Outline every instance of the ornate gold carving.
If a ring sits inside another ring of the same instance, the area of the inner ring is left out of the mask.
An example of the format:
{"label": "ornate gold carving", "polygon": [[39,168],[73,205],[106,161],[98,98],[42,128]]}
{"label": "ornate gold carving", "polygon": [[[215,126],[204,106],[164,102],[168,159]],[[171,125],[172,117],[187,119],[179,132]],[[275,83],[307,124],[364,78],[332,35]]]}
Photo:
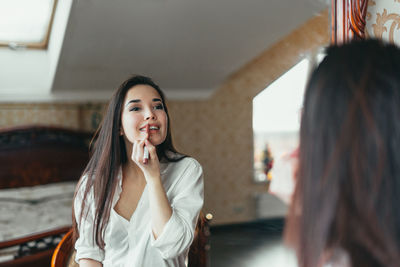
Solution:
{"label": "ornate gold carving", "polygon": [[[369,0],[368,2],[368,6],[372,6],[376,5],[376,2],[372,0]],[[399,2],[400,0],[398,0]],[[396,0],[395,0],[395,1],[396,1]]]}
{"label": "ornate gold carving", "polygon": [[400,28],[400,15],[395,13],[393,13],[387,14],[387,10],[385,8],[382,14],[377,13],[376,24],[372,24],[372,27],[374,32],[374,36],[377,38],[382,38],[384,32],[387,32],[387,28],[385,25],[386,23],[390,23],[390,21],[392,21],[390,26],[389,35],[389,40],[390,42],[394,42],[394,32],[396,29],[396,25],[398,31]]}

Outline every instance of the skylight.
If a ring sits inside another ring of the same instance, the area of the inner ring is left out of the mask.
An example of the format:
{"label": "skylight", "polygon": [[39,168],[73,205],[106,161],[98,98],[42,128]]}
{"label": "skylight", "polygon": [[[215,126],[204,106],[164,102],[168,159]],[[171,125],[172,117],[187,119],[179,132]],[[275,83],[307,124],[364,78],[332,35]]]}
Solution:
{"label": "skylight", "polygon": [[38,48],[46,49],[48,41],[56,4],[57,0],[0,0],[0,46],[8,46],[11,48],[19,47]]}

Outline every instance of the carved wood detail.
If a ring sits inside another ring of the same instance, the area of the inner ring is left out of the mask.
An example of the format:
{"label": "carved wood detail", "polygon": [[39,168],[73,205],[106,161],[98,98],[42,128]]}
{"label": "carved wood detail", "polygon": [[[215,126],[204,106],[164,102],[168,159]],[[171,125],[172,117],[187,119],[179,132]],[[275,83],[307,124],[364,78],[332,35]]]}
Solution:
{"label": "carved wood detail", "polygon": [[368,2],[372,0],[332,0],[332,43],[342,43],[347,42],[354,38],[359,39],[365,39],[365,28],[367,12]]}

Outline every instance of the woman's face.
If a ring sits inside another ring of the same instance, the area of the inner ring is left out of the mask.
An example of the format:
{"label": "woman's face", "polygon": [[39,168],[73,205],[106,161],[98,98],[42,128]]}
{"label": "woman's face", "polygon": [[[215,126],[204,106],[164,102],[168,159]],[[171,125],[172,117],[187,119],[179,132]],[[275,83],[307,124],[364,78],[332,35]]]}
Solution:
{"label": "woman's face", "polygon": [[160,96],[154,88],[148,85],[136,85],[129,89],[125,97],[122,109],[121,120],[122,126],[121,133],[124,137],[125,141],[131,144],[135,141],[140,140],[144,140],[146,136],[146,126],[149,125],[149,135],[148,139],[152,144],[156,146],[160,144],[165,140],[167,133],[168,119]]}

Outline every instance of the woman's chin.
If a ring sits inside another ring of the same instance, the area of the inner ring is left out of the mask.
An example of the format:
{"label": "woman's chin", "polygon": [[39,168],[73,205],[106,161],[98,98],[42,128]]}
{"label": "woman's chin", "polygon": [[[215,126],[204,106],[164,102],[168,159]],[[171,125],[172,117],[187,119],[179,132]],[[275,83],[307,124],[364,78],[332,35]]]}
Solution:
{"label": "woman's chin", "polygon": [[161,144],[165,141],[165,139],[157,138],[158,137],[152,138],[153,137],[149,138],[149,141],[155,146],[157,146]]}

